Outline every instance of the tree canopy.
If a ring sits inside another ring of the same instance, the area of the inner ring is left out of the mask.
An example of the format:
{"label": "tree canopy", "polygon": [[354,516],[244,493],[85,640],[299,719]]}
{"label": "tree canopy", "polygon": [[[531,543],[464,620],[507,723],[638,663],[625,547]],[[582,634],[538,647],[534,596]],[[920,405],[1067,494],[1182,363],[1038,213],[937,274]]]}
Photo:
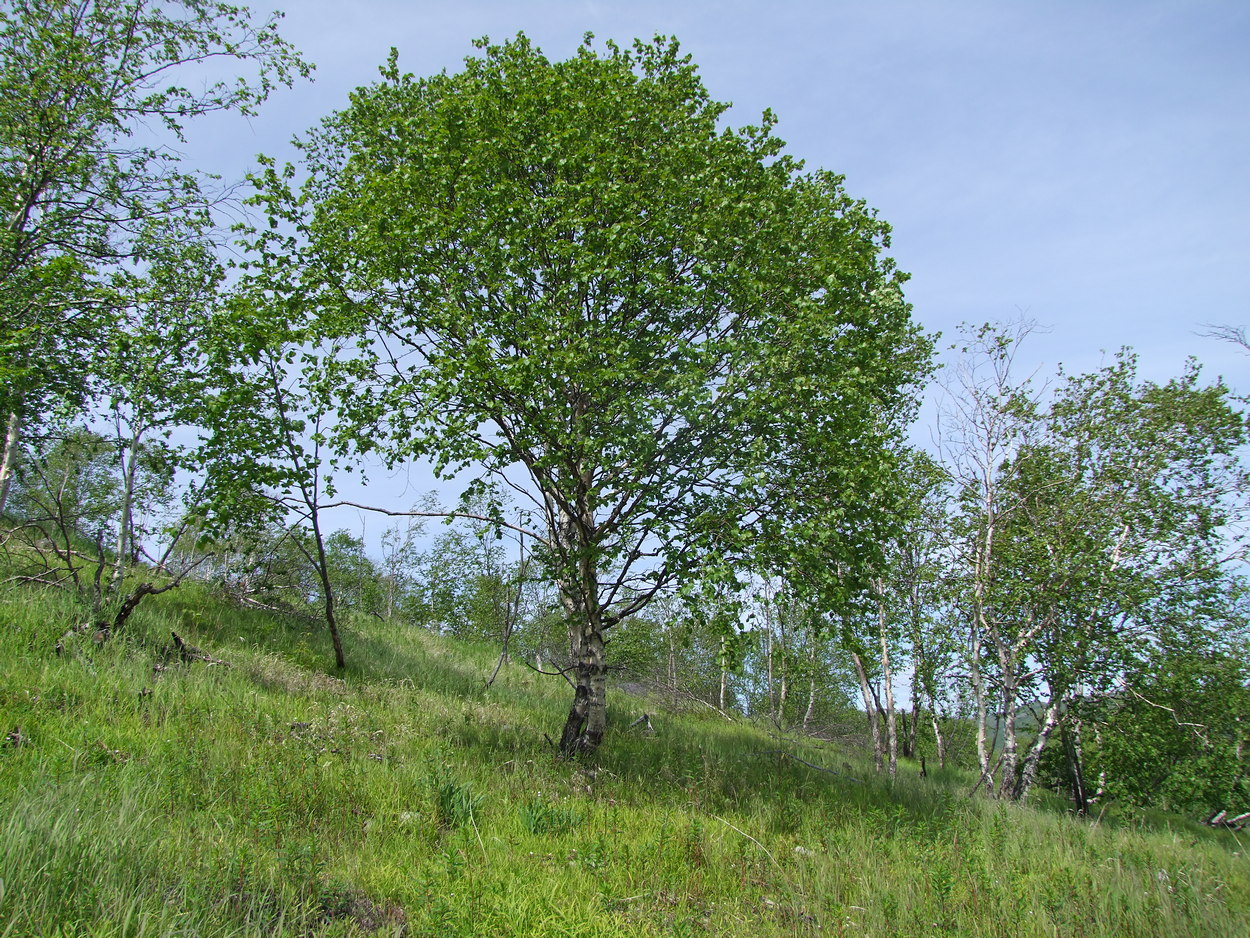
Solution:
{"label": "tree canopy", "polygon": [[393,53],[378,84],[355,91],[348,108],[327,118],[302,144],[307,183],[292,192],[293,169],[271,169],[262,195],[273,216],[273,231],[258,238],[258,270],[276,302],[313,308],[324,332],[353,345],[337,364],[345,440],[394,460],[429,456],[446,475],[475,464],[513,488],[530,507],[531,526],[560,590],[573,642],[577,696],[561,745],[567,751],[595,748],[603,733],[603,631],[641,608],[714,552],[737,551],[778,512],[799,510],[799,488],[787,481],[797,466],[821,464],[819,494],[809,480],[802,496],[845,505],[864,494],[827,487],[881,456],[896,411],[906,408],[930,353],[900,293],[904,277],[884,254],[890,230],[829,171],[805,172],[772,133],[773,117],[735,131],[673,39],[596,49],[590,38],[570,60],[554,63],[521,36],[467,60],[462,72],[419,78],[401,72]]}

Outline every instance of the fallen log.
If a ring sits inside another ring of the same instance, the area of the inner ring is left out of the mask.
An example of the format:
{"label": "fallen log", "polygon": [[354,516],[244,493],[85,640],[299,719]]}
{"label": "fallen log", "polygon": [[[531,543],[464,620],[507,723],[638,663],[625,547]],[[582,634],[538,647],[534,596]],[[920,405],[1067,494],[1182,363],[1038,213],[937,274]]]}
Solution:
{"label": "fallen log", "polygon": [[180,658],[185,663],[191,663],[197,661],[204,662],[210,665],[230,666],[228,662],[208,655],[198,648],[187,644],[176,632],[170,631],[175,647]]}
{"label": "fallen log", "polygon": [[654,735],[655,731],[650,719],[649,713],[643,713],[640,717],[627,726],[627,730],[642,725],[643,731],[650,735]]}
{"label": "fallen log", "polygon": [[1235,830],[1241,830],[1250,824],[1250,811],[1230,817],[1226,810],[1220,810],[1205,822],[1206,826]]}

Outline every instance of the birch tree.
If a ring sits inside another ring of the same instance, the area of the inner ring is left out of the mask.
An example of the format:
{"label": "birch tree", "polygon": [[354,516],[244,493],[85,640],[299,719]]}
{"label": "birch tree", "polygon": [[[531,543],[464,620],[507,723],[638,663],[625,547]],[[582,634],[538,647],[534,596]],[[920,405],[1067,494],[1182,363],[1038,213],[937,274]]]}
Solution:
{"label": "birch tree", "polygon": [[[965,360],[954,431],[946,436],[948,467],[961,489],[961,513],[955,524],[957,604],[967,623],[967,666],[976,703],[977,747],[983,783],[1001,798],[1024,798],[1036,777],[1040,756],[1078,696],[1100,691],[1135,662],[1146,659],[1175,608],[1200,619],[1216,608],[1208,601],[1241,551],[1227,539],[1231,524],[1240,519],[1245,481],[1237,453],[1247,440],[1246,420],[1225,385],[1204,385],[1193,362],[1180,377],[1164,383],[1137,380],[1135,357],[1126,350],[1097,372],[1060,378],[1048,401],[1012,376],[1010,367],[1024,333],[986,328],[976,333],[972,359]],[[1017,718],[1025,708],[1032,710],[1036,727],[1023,753]],[[1003,748],[995,761],[987,737],[991,719]]]}
{"label": "birch tree", "polygon": [[[205,344],[223,270],[195,224],[147,229],[139,236],[148,263],[140,272],[117,271],[98,290],[114,313],[111,326],[95,353],[94,397],[86,402],[96,417],[97,430],[108,432],[107,468],[111,489],[107,512],[97,513],[91,531],[72,531],[64,524],[62,498],[38,461],[30,466],[42,495],[35,510],[26,512],[16,533],[30,547],[32,534],[56,545],[57,562],[47,572],[55,581],[67,574],[89,598],[93,620],[111,612],[105,631],[118,631],[143,597],[162,592],[182,579],[191,568],[179,564],[178,541],[189,529],[200,498],[203,473],[210,471],[198,446],[197,429],[205,409],[207,372]],[[78,555],[83,537],[96,540],[94,581],[87,589],[75,569],[87,560]]]}
{"label": "birch tree", "polygon": [[1022,587],[1012,595],[1017,617],[1040,624],[1030,656],[1037,682],[1038,729],[1013,781],[1012,795],[1023,798],[1034,781],[1041,752],[1077,696],[1105,693],[1121,675],[1151,658],[1180,609],[1193,630],[1229,616],[1226,578],[1242,551],[1227,538],[1231,525],[1241,521],[1245,480],[1238,456],[1248,439],[1246,421],[1228,389],[1220,383],[1203,385],[1198,365],[1191,362],[1181,376],[1166,382],[1138,381],[1136,357],[1125,350],[1099,371],[1063,379],[1042,423],[1044,434],[1026,455],[1029,467],[1012,481],[1020,490],[1021,511],[1008,529],[1010,574]]}
{"label": "birch tree", "polygon": [[323,511],[332,494],[334,461],[328,446],[332,417],[325,395],[318,393],[316,375],[324,351],[305,321],[291,317],[253,290],[254,283],[245,280],[221,307],[214,325],[211,359],[212,393],[203,400],[207,427],[206,449],[220,469],[210,480],[207,520],[214,530],[237,526],[243,513],[252,525],[279,524],[288,528],[291,542],[316,576],[322,614],[331,639],[337,669],[346,667],[335,584],[328,552]]}
{"label": "birch tree", "polygon": [[912,709],[903,740],[903,754],[909,757],[916,755],[921,720],[926,707],[940,766],[945,767],[946,755],[939,699],[957,658],[957,636],[949,621],[950,501],[950,479],[934,457],[914,449],[904,455],[899,480],[904,493],[903,516],[896,539],[891,544],[888,581],[894,594],[891,606],[898,621],[898,630],[909,652],[912,667],[911,680]]}
{"label": "birch tree", "polygon": [[[217,197],[203,185],[205,177],[183,169],[172,143],[182,142],[188,121],[213,112],[252,114],[277,83],[288,84],[311,69],[276,32],[276,17],[257,21],[246,8],[210,0],[6,0],[0,4],[0,283],[5,299],[5,328],[0,331],[0,403],[4,404],[5,443],[0,458],[0,513],[4,510],[23,425],[45,413],[50,399],[82,402],[93,357],[114,325],[103,286],[117,263],[142,257],[141,231],[149,222],[204,218]],[[232,60],[252,72],[250,77],[196,83],[195,67],[219,58]]]}
{"label": "birch tree", "polygon": [[959,509],[954,526],[954,557],[960,581],[959,607],[966,620],[966,660],[975,703],[976,747],[982,785],[992,789],[995,768],[988,730],[996,701],[1004,747],[998,764],[1005,766],[1001,776],[1004,794],[1014,785],[1017,756],[1016,720],[1020,688],[1028,669],[1027,652],[1041,624],[1009,618],[995,589],[1011,590],[1014,582],[1001,569],[1003,526],[1019,510],[1018,491],[1007,484],[1026,463],[1016,457],[1034,430],[1039,397],[1027,380],[1021,381],[1013,370],[1020,344],[1034,326],[1019,322],[998,328],[988,325],[971,330],[946,396],[940,431],[946,466],[958,491]]}

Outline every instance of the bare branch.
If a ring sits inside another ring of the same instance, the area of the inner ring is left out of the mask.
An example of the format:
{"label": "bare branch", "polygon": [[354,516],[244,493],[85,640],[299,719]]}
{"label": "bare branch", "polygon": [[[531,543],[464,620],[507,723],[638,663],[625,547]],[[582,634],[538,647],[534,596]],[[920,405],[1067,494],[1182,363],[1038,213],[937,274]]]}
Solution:
{"label": "bare branch", "polygon": [[344,500],[320,506],[324,509],[340,507],[351,507],[392,517],[432,517],[475,520],[511,530],[519,534],[530,537],[549,548],[552,546],[550,541],[531,530],[506,521],[477,513],[457,511],[395,511]]}

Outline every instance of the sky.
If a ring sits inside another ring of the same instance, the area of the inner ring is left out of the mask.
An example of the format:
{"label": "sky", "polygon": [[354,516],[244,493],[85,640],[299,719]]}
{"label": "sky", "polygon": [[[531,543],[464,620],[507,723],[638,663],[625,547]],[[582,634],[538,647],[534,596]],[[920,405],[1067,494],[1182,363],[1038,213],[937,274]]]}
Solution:
{"label": "sky", "polygon": [[197,125],[186,148],[189,159],[228,178],[241,178],[258,153],[293,159],[290,139],[346,103],[350,89],[373,82],[392,45],[404,70],[420,75],[459,69],[476,36],[501,41],[523,31],[553,60],[571,56],[588,30],[600,40],[675,35],[692,56],[713,98],[732,103],[729,124],[755,123],[766,107],[780,117],[776,132],[808,166],[842,173],[848,194],[863,199],[893,226],[892,257],[912,276],[906,291],[918,322],[951,344],[959,324],[1029,317],[1041,326],[1020,356],[1026,369],[1090,371],[1125,344],[1140,352],[1142,376],[1161,381],[1178,374],[1191,354],[1242,391],[1250,391],[1250,356],[1202,334],[1206,324],[1250,324],[1250,4],[1242,0],[1082,0],[853,0],[746,2],[702,0],[465,0],[436,2],[287,0],[282,33],[317,66],[315,81],[279,90],[255,118],[221,117]]}

